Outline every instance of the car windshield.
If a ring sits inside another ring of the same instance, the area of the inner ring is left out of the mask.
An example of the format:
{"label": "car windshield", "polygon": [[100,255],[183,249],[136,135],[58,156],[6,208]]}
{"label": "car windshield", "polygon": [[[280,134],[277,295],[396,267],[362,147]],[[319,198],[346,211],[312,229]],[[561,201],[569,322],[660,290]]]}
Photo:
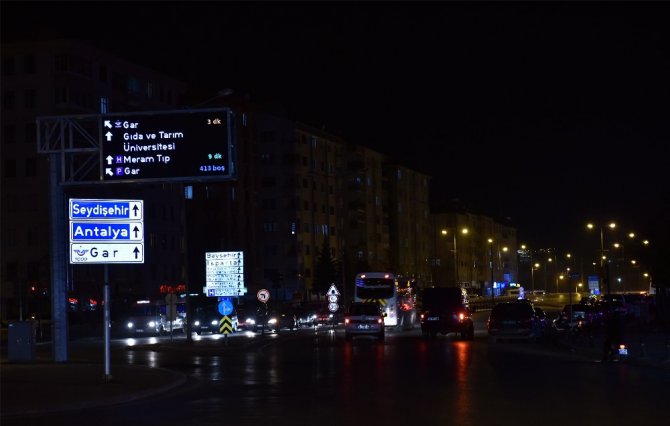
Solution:
{"label": "car windshield", "polygon": [[350,306],[349,313],[351,315],[380,315],[379,305],[372,303],[365,303],[363,304],[353,304]]}
{"label": "car windshield", "polygon": [[460,288],[426,288],[424,290],[422,302],[423,308],[429,310],[445,306],[460,306],[463,302],[463,296]]}

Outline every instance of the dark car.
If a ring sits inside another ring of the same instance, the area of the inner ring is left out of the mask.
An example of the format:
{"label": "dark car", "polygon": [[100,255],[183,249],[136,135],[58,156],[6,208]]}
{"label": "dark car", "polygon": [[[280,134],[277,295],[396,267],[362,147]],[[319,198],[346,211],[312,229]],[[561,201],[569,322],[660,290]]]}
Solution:
{"label": "dark car", "polygon": [[268,314],[266,324],[266,329],[277,332],[283,329],[295,330],[298,326],[297,319],[297,311],[289,308],[279,308],[273,310]]}
{"label": "dark car", "polygon": [[[193,321],[191,325],[191,331],[196,333],[198,335],[205,333],[217,334],[221,332],[221,321],[223,317],[219,312],[213,309],[206,309],[197,307],[193,316]],[[233,332],[237,331],[238,327],[238,314],[233,313],[228,316],[231,322],[231,327]]]}
{"label": "dark car", "polygon": [[474,340],[474,325],[469,307],[467,294],[463,289],[456,287],[434,287],[424,289],[422,293],[422,305],[420,318],[422,333],[424,337],[434,338],[438,332],[444,335],[452,332],[459,334],[462,339]]}
{"label": "dark car", "polygon": [[569,330],[573,332],[581,330],[590,330],[597,316],[593,308],[589,305],[579,303],[565,305],[559,315],[559,317],[553,320],[552,325],[553,331],[558,332],[563,332]]}
{"label": "dark car", "polygon": [[528,303],[506,302],[502,302],[495,305],[490,314],[487,324],[489,341],[495,344],[499,339],[530,340],[536,340],[540,335],[540,324],[532,304]]}
{"label": "dark car", "polygon": [[352,303],[344,317],[345,340],[350,340],[355,336],[371,336],[375,337],[379,340],[384,340],[385,333],[384,314],[379,303],[367,303],[359,302],[357,303]]}
{"label": "dark car", "polygon": [[334,319],[334,314],[327,309],[322,309],[317,311],[314,318],[313,323],[314,326],[334,325],[333,317]]}

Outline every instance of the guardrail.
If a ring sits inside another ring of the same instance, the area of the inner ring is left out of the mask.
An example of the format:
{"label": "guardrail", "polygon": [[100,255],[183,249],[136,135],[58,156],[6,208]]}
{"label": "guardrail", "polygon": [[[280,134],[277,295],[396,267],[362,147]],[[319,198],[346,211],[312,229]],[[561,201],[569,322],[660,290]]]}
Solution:
{"label": "guardrail", "polygon": [[[529,300],[533,303],[550,306],[561,307],[570,303],[579,303],[586,293],[572,293],[571,295],[568,293],[550,293],[543,295],[529,295],[525,298]],[[490,310],[497,303],[512,301],[517,300],[517,296],[498,296],[493,298],[489,297],[470,297],[470,307],[475,310]]]}

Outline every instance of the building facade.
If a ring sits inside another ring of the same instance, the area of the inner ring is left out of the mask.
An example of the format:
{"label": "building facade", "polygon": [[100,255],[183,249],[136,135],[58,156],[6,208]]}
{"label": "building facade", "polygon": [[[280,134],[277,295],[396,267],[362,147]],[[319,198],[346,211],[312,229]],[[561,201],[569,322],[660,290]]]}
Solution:
{"label": "building facade", "polygon": [[[0,144],[2,163],[2,237],[0,286],[2,319],[28,317],[38,304],[49,306],[38,297],[48,298],[50,286],[49,157],[37,153],[36,118],[42,116],[79,115],[146,110],[175,109],[186,90],[186,85],[170,77],[73,40],[56,40],[41,42],[3,43],[2,62],[2,130]],[[183,223],[179,200],[183,198],[179,188],[172,185],[86,187],[71,185],[64,189],[67,197],[136,197],[146,199],[147,228],[145,237],[155,253],[143,266],[117,266],[112,272],[119,291],[132,289],[152,283],[157,289],[163,283],[177,283],[184,278],[177,259],[183,258],[181,233],[175,232]],[[102,283],[102,274],[100,265],[82,266],[68,266],[68,288],[71,293],[80,293],[83,300],[94,295],[99,296]]]}

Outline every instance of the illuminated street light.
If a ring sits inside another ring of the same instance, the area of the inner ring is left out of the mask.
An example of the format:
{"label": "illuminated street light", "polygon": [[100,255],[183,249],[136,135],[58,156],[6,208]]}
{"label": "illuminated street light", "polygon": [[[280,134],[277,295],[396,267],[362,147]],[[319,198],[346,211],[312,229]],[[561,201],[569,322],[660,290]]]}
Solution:
{"label": "illuminated street light", "polygon": [[534,294],[535,289],[534,280],[534,270],[538,269],[540,266],[539,262],[531,265],[531,278],[532,290]]}
{"label": "illuminated street light", "polygon": [[[604,226],[600,225],[600,257],[599,286],[602,291],[602,286],[604,279],[604,262],[606,258],[604,254],[604,242],[603,227]],[[596,229],[594,223],[588,223],[586,227],[590,230]],[[611,222],[606,226],[611,229],[616,229],[616,223]],[[610,295],[610,281],[611,280],[607,279],[607,294]]]}
{"label": "illuminated street light", "polygon": [[[461,275],[459,270],[458,259],[458,245],[456,237],[457,232],[455,232],[453,228],[444,228],[439,232],[445,237],[448,235],[450,230],[453,238],[452,242],[454,249],[454,286],[458,287],[460,282]],[[461,234],[466,235],[469,233],[468,228],[461,228]]]}
{"label": "illuminated street light", "polygon": [[492,249],[494,240],[492,238],[488,238],[489,248],[490,267],[491,281],[491,308],[493,308],[495,302],[494,301],[494,280],[493,259],[493,253]]}

